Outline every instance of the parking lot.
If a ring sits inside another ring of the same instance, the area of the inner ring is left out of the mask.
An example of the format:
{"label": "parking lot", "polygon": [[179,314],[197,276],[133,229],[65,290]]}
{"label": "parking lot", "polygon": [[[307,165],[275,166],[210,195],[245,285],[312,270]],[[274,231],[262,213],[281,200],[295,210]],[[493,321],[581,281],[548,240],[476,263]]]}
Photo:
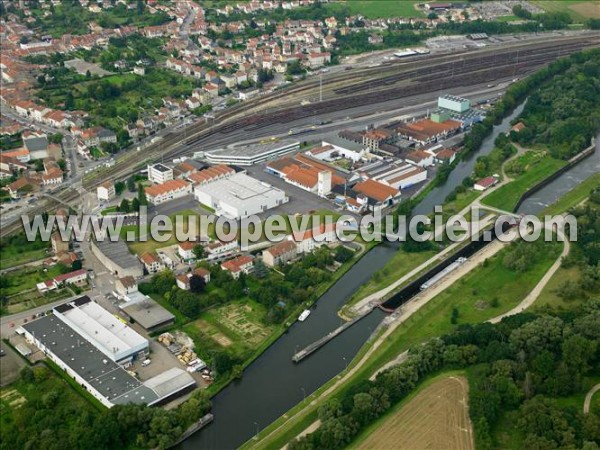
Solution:
{"label": "parking lot", "polygon": [[25,365],[25,361],[11,348],[3,342],[0,342],[0,348],[2,355],[0,361],[0,387],[6,386],[16,380],[19,375],[20,371]]}
{"label": "parking lot", "polygon": [[282,179],[265,172],[266,163],[256,165],[252,166],[246,168],[249,175],[259,180],[285,191],[289,198],[289,202],[271,210],[261,216],[267,217],[274,214],[293,215],[297,213],[303,214],[312,211],[326,209],[331,210],[336,208],[332,201],[319,197],[314,194],[287,183]]}

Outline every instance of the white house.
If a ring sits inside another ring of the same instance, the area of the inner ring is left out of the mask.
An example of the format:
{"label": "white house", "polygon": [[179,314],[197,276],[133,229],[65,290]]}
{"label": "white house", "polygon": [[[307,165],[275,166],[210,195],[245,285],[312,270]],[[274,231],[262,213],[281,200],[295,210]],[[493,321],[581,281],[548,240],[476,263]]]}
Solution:
{"label": "white house", "polygon": [[115,197],[116,193],[114,183],[110,180],[103,183],[97,187],[97,197],[99,201],[108,201]]}

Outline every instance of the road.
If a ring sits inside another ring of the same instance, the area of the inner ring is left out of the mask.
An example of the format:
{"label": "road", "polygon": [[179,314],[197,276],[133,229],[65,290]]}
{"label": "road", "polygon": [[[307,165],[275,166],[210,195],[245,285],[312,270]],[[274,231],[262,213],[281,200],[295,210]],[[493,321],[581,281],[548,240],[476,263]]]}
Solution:
{"label": "road", "polygon": [[596,392],[600,391],[600,384],[596,384],[586,395],[583,408],[583,413],[585,414],[589,414],[591,402],[593,396]]}

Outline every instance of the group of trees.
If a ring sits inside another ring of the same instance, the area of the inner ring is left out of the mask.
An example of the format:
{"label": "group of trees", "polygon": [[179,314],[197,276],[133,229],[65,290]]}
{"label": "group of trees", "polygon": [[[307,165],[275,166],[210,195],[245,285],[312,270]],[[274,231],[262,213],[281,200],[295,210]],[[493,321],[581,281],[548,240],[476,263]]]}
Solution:
{"label": "group of trees", "polygon": [[[116,211],[124,213],[139,212],[141,206],[148,206],[148,201],[145,194],[144,185],[140,182],[135,189],[135,180],[132,176],[127,182],[128,191],[133,192],[137,189],[138,195],[131,200],[124,198],[118,206]],[[126,186],[122,182],[119,186],[119,191],[122,192]],[[134,185],[132,186],[130,181],[133,180]],[[115,184],[115,189],[117,187]],[[131,188],[133,187],[133,191]]]}
{"label": "group of trees", "polygon": [[0,449],[29,448],[69,448],[76,449],[149,448],[164,449],[175,443],[188,426],[208,412],[211,406],[210,401],[203,391],[197,391],[185,402],[176,409],[166,410],[162,408],[139,405],[119,405],[99,411],[91,407],[45,366],[25,366],[16,387],[27,397],[25,402],[5,412],[12,419],[7,421],[3,414],[2,438]]}
{"label": "group of trees", "polygon": [[528,313],[510,317],[495,325],[488,323],[460,326],[455,332],[411,348],[407,359],[402,363],[379,374],[375,380],[361,380],[349,386],[343,393],[327,402],[317,413],[322,424],[317,431],[290,443],[289,449],[342,449],[368,425],[373,422],[410,393],[425,377],[443,370],[473,367],[474,378],[469,395],[469,411],[474,424],[477,448],[486,449],[498,447],[490,432],[503,411],[515,411],[517,426],[524,436],[523,448],[541,449],[562,447],[579,448],[600,444],[600,417],[595,410],[585,417],[579,409],[560,407],[553,398],[578,394],[582,390],[584,377],[590,374],[600,361],[598,342],[600,338],[600,298],[590,302],[576,314],[563,319],[552,316],[538,316]]}
{"label": "group of trees", "polygon": [[[600,57],[600,50],[592,49],[559,59],[533,74],[511,85],[503,97],[488,113],[483,122],[474,125],[471,130],[465,137],[464,149],[461,153],[466,156],[477,150],[485,139],[492,131],[493,125],[498,123],[528,97],[522,116],[526,125],[531,121],[534,131],[538,131],[546,137],[535,142],[546,142],[542,139],[554,140],[555,144],[551,143],[550,148],[561,148],[566,145],[565,137],[570,133],[579,148],[582,144],[580,137],[575,140],[574,135],[581,132],[582,139],[589,141],[591,130],[598,121],[597,102],[598,88],[598,80],[592,80],[590,76],[579,76],[586,71],[594,71]],[[565,109],[561,109],[562,104],[571,102],[580,104],[589,116],[582,116],[580,109],[568,107],[569,114],[573,114],[575,118],[581,124],[574,124],[576,131],[569,131],[565,123],[573,120],[564,119],[564,123],[553,123],[552,114],[558,114],[565,118]],[[529,133],[519,134],[520,138],[516,141],[525,144],[532,143],[526,139]],[[561,101],[555,104],[553,100],[560,97]],[[569,71],[570,77],[563,76]],[[568,86],[579,86],[572,89]],[[592,89],[589,93],[586,87]]]}
{"label": "group of trees", "polygon": [[557,295],[567,301],[585,298],[591,293],[600,291],[600,185],[590,192],[589,200],[585,205],[574,208],[569,212],[577,218],[577,241],[572,244],[575,248],[563,262],[563,267],[578,266],[581,276],[564,281],[557,289]]}
{"label": "group of trees", "polygon": [[487,155],[479,156],[474,167],[474,174],[476,178],[483,178],[500,172],[503,163],[512,156],[516,154],[516,150],[505,133],[500,133],[494,142],[494,149]]}
{"label": "group of trees", "polygon": [[539,143],[547,145],[552,156],[557,158],[568,159],[589,145],[590,141],[600,126],[600,55],[596,52],[594,57],[574,64],[563,74],[555,77],[552,82],[532,94],[527,101],[521,118],[527,127],[519,133],[513,133],[512,137],[518,142],[524,145],[529,145]]}

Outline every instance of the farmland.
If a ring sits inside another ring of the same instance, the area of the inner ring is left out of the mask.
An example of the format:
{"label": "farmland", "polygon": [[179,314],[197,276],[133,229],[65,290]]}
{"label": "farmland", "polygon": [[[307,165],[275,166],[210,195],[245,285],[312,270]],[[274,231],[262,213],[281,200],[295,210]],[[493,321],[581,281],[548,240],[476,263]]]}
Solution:
{"label": "farmland", "polygon": [[600,8],[597,2],[593,1],[564,0],[560,1],[534,1],[535,4],[548,12],[566,12],[576,21],[583,21],[588,18],[600,18]]}
{"label": "farmland", "polygon": [[374,424],[360,437],[352,448],[360,450],[386,448],[429,449],[434,448],[463,449],[474,449],[473,432],[468,413],[468,383],[464,377],[444,375],[424,387],[408,400],[397,405],[390,413]]}
{"label": "farmland", "polygon": [[349,10],[351,14],[359,14],[371,19],[385,17],[422,17],[423,13],[414,6],[417,4],[409,1],[388,0],[384,1],[380,0],[367,1],[361,0],[350,0],[345,2],[335,3],[326,5],[333,10],[342,5],[346,6]]}

